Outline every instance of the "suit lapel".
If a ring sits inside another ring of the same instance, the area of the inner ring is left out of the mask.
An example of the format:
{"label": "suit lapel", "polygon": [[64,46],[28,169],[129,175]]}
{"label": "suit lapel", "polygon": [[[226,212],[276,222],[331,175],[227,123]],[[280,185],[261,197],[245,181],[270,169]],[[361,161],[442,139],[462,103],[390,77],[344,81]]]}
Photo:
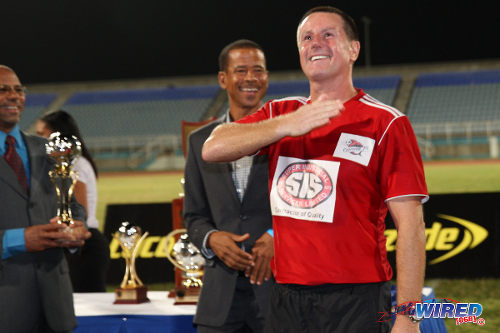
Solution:
{"label": "suit lapel", "polygon": [[39,140],[31,135],[23,134],[25,140],[29,157],[30,165],[30,193],[35,193],[36,188],[39,184],[39,180],[49,175],[45,174],[46,167],[44,165],[46,162],[46,157],[45,153],[44,146],[40,144]]}
{"label": "suit lapel", "polygon": [[16,175],[10,166],[5,160],[2,156],[0,163],[0,180],[4,182],[13,189],[24,197],[26,197],[27,196],[25,191],[21,184],[19,182]]}
{"label": "suit lapel", "polygon": [[[265,177],[267,182],[267,163],[265,163],[267,160],[267,155],[257,155],[253,157],[252,165],[249,176],[246,189],[243,198],[242,202],[244,202],[248,191],[252,191],[251,188],[260,177]],[[258,186],[262,186],[262,183],[259,183]]]}

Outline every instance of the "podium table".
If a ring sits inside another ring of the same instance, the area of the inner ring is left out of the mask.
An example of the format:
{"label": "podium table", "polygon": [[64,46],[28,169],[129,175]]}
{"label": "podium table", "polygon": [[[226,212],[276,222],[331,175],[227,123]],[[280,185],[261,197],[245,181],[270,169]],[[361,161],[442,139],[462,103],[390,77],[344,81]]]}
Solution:
{"label": "podium table", "polygon": [[78,323],[74,333],[127,333],[182,332],[197,332],[192,323],[196,308],[196,305],[173,305],[174,300],[167,297],[168,292],[149,291],[148,296],[150,302],[138,304],[113,304],[115,298],[114,293],[74,293],[74,305]]}

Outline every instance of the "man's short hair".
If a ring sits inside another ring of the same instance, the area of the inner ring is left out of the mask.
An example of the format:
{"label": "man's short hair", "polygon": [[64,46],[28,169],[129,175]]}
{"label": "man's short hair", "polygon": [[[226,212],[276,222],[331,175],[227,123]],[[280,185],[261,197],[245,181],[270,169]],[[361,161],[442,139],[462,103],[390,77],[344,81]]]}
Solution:
{"label": "man's short hair", "polygon": [[345,32],[349,40],[359,41],[359,35],[357,27],[355,22],[352,17],[343,11],[335,7],[331,6],[318,6],[309,10],[304,14],[300,20],[298,25],[299,27],[306,18],[313,13],[320,12],[333,13],[338,15],[342,18],[344,23],[343,26]]}
{"label": "man's short hair", "polygon": [[258,49],[264,53],[263,49],[260,45],[253,41],[245,39],[240,39],[229,44],[223,48],[219,55],[219,71],[226,71],[228,66],[229,58],[229,54],[231,50],[238,49]]}

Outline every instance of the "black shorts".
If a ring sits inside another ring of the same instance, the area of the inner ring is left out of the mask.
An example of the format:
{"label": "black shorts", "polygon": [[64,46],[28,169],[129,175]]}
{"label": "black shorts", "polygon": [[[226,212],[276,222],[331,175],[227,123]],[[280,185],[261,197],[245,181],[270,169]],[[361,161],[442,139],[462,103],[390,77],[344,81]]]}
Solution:
{"label": "black shorts", "polygon": [[276,284],[271,297],[270,312],[264,332],[269,333],[294,333],[329,333],[333,332],[344,333],[375,333],[390,332],[392,321],[379,322],[382,313],[390,311],[391,305],[390,282],[380,282],[382,283],[358,284],[331,284],[315,286],[310,286],[283,284]]}

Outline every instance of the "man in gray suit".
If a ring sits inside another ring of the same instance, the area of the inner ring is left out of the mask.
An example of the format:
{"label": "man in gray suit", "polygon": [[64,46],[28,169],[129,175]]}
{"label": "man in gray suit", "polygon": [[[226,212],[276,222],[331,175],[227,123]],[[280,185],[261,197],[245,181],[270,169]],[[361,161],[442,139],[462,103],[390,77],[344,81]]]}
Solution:
{"label": "man in gray suit", "polygon": [[218,77],[221,88],[227,90],[229,102],[229,110],[219,119],[190,134],[185,176],[184,217],[191,241],[199,248],[208,260],[204,273],[203,285],[194,321],[200,333],[215,332],[261,332],[267,315],[270,292],[274,280],[271,273],[270,262],[273,256],[272,221],[268,197],[267,182],[267,156],[245,157],[232,163],[208,164],[201,157],[201,149],[205,141],[215,127],[221,123],[234,121],[254,112],[259,108],[268,86],[268,74],[263,49],[257,44],[248,40],[239,40],[226,46],[221,52],[219,58],[220,71]]}
{"label": "man in gray suit", "polygon": [[67,226],[56,223],[57,199],[55,189],[48,176],[52,163],[45,153],[45,139],[27,134],[19,130],[18,123],[25,104],[25,90],[14,71],[6,66],[0,64],[0,156],[0,252],[0,331],[21,333],[26,332],[71,332],[76,325],[73,304],[71,283],[62,247],[71,248],[81,246],[90,235],[81,221],[85,219],[83,207],[75,202],[72,206],[75,222],[72,233],[62,232]]}

